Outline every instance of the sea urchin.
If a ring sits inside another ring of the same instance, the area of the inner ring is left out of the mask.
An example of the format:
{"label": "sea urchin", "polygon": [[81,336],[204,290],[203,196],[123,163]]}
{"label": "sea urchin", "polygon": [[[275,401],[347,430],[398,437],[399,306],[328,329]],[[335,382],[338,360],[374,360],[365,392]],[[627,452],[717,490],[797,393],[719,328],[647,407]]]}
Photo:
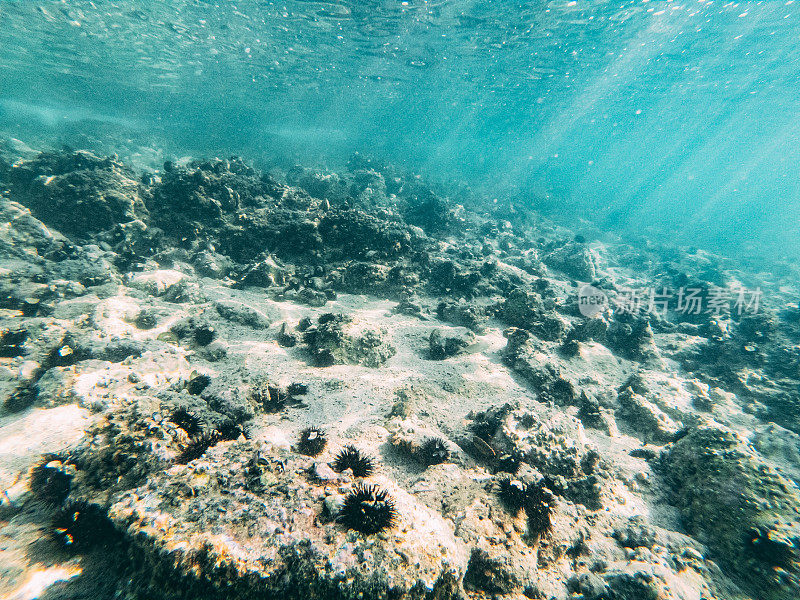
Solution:
{"label": "sea urchin", "polygon": [[99,506],[82,501],[70,502],[56,512],[52,522],[52,535],[56,542],[65,549],[76,551],[84,551],[94,547],[107,546],[117,541],[119,535],[114,526],[105,513]]}
{"label": "sea urchin", "polygon": [[301,432],[299,441],[297,445],[297,451],[304,455],[313,456],[319,455],[324,449],[327,443],[327,438],[324,431],[316,427],[311,426],[305,429]]}
{"label": "sea urchin", "polygon": [[336,456],[331,466],[336,472],[341,473],[349,468],[355,477],[366,477],[372,474],[375,468],[375,462],[373,458],[363,453],[351,444],[344,447]]}
{"label": "sea urchin", "polygon": [[348,528],[370,535],[392,527],[396,523],[397,513],[394,500],[389,496],[388,492],[377,487],[357,484],[346,497],[336,520]]}
{"label": "sea urchin", "polygon": [[527,485],[518,480],[507,477],[501,479],[498,483],[498,495],[505,506],[515,515],[516,515],[526,507]]}
{"label": "sea urchin", "polygon": [[31,490],[38,499],[53,505],[59,505],[66,499],[70,492],[72,476],[66,469],[60,457],[52,453],[44,456],[44,460],[31,470],[30,485]]}
{"label": "sea urchin", "polygon": [[417,459],[426,467],[446,462],[450,457],[450,452],[446,442],[441,438],[433,437],[425,440],[419,448],[416,454]]}
{"label": "sea urchin", "polygon": [[503,503],[514,515],[518,515],[524,509],[528,520],[528,529],[531,534],[538,536],[550,530],[552,526],[552,514],[555,503],[555,497],[551,491],[544,486],[542,482],[534,484],[527,484],[515,479],[507,477],[500,480],[498,484],[498,494]]}
{"label": "sea urchin", "polygon": [[175,459],[175,464],[184,465],[202,456],[209,448],[213,446],[221,440],[223,436],[217,431],[205,432],[191,438]]}
{"label": "sea urchin", "polygon": [[528,528],[529,532],[537,537],[549,531],[552,527],[552,515],[555,504],[555,495],[541,483],[526,486],[526,497],[525,510],[528,520]]}

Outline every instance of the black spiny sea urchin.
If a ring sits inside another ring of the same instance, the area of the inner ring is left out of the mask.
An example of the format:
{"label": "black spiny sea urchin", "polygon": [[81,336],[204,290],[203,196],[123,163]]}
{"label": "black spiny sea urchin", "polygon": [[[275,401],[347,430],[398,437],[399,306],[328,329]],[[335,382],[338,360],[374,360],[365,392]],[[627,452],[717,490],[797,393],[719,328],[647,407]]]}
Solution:
{"label": "black spiny sea urchin", "polygon": [[31,470],[30,481],[30,488],[36,498],[52,505],[59,505],[66,499],[69,494],[71,487],[72,474],[68,473],[60,457],[53,454],[47,454],[40,463]]}
{"label": "black spiny sea urchin", "polygon": [[346,497],[336,520],[349,528],[370,535],[392,527],[396,523],[397,513],[394,500],[389,496],[388,492],[377,487],[357,484]]}
{"label": "black spiny sea urchin", "polygon": [[222,437],[217,431],[213,431],[200,434],[191,438],[187,444],[182,450],[175,460],[175,464],[187,464],[193,460],[199,458],[211,447],[220,441]]}
{"label": "black spiny sea urchin", "polygon": [[427,467],[445,462],[450,458],[450,452],[446,442],[441,438],[436,437],[426,439],[419,448],[416,456],[419,461]]}
{"label": "black spiny sea urchin", "polygon": [[526,504],[527,486],[518,480],[507,477],[499,480],[498,485],[498,495],[505,506],[515,515],[525,508]]}
{"label": "black spiny sea urchin", "polygon": [[552,515],[555,505],[555,497],[551,491],[544,486],[542,482],[534,484],[527,484],[515,479],[506,477],[500,480],[498,484],[498,493],[503,503],[513,514],[518,515],[523,509],[528,519],[529,533],[538,536],[550,530],[552,526]]}
{"label": "black spiny sea urchin", "polygon": [[526,486],[526,500],[525,509],[528,520],[528,526],[529,532],[537,537],[549,531],[552,527],[552,515],[555,505],[555,495],[541,483]]}
{"label": "black spiny sea urchin", "polygon": [[508,454],[503,454],[498,457],[494,465],[494,472],[503,472],[515,475],[519,470],[521,465],[521,461],[518,457]]}
{"label": "black spiny sea urchin", "polygon": [[355,477],[366,477],[372,474],[375,468],[375,462],[373,458],[363,453],[351,444],[344,447],[336,456],[331,466],[337,472],[341,473],[348,469],[350,469]]}
{"label": "black spiny sea urchin", "polygon": [[324,431],[316,427],[311,426],[305,429],[301,432],[299,441],[297,445],[297,451],[304,455],[313,456],[319,455],[324,449],[327,443],[327,438]]}
{"label": "black spiny sea urchin", "polygon": [[82,501],[69,502],[69,503],[56,512],[52,522],[52,535],[56,542],[65,549],[73,551],[83,551],[100,546],[107,546],[117,541],[119,536],[113,524],[99,506]]}

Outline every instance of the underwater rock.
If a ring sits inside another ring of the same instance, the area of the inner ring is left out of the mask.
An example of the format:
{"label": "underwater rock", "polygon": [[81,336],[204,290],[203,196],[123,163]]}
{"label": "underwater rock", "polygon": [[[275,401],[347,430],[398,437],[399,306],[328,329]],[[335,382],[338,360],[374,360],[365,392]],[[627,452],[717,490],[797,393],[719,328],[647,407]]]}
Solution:
{"label": "underwater rock", "polygon": [[279,345],[287,348],[294,347],[298,342],[298,336],[286,322],[282,322],[277,335],[277,340]]}
{"label": "underwater rock", "polygon": [[292,299],[304,305],[315,307],[323,307],[330,300],[329,296],[324,292],[308,288],[304,288],[299,291],[291,295],[288,293],[284,294],[284,299]]}
{"label": "underwater rock", "polygon": [[598,269],[598,257],[595,251],[588,248],[583,244],[575,242],[571,242],[547,254],[543,257],[543,261],[548,265],[581,281],[591,282],[597,277]]}
{"label": "underwater rock", "polygon": [[13,195],[26,205],[37,218],[66,234],[81,237],[111,228],[117,224],[143,218],[147,215],[139,184],[133,171],[111,158],[98,158],[87,151],[70,152],[45,152],[31,160],[25,161],[9,173],[10,187]]}
{"label": "underwater rock", "polygon": [[191,316],[176,323],[170,328],[170,331],[189,344],[198,348],[202,348],[210,345],[217,338],[217,330],[207,318],[203,318]]}
{"label": "underwater rock", "polygon": [[228,275],[231,271],[233,266],[232,261],[226,257],[218,253],[207,250],[204,250],[196,255],[192,261],[196,271],[201,276],[220,279]]}
{"label": "underwater rock", "polygon": [[25,352],[24,345],[30,336],[26,329],[20,327],[18,328],[11,328],[0,331],[0,357],[15,357],[22,356]]}
{"label": "underwater rock", "polygon": [[349,194],[347,187],[347,182],[339,174],[335,173],[323,172],[319,170],[295,165],[287,171],[286,179],[289,184],[303,189],[315,198],[332,200],[335,204],[343,201]]}
{"label": "underwater rock", "polygon": [[268,328],[274,318],[278,316],[277,314],[267,314],[264,310],[260,310],[233,300],[219,300],[214,303],[214,307],[221,317],[238,324],[255,329],[264,329]]}
{"label": "underwater rock", "polygon": [[721,564],[736,575],[744,588],[751,589],[764,600],[777,600],[800,595],[800,489],[760,457],[751,446],[733,432],[717,425],[695,427],[672,446],[663,458],[664,473],[674,490],[676,504],[689,531],[702,535]]}
{"label": "underwater rock", "polygon": [[479,286],[483,277],[480,272],[457,262],[449,258],[436,258],[431,261],[429,278],[430,286],[435,293],[445,294],[457,297],[471,298],[477,295]]}
{"label": "underwater rock", "polygon": [[357,262],[353,261],[342,264],[341,273],[338,282],[340,288],[344,291],[352,293],[362,293],[366,291],[388,291],[389,286],[389,279],[391,270],[388,266],[370,262]]}
{"label": "underwater rock", "polygon": [[237,287],[244,288],[252,286],[259,287],[270,287],[286,284],[289,276],[289,270],[278,262],[275,258],[267,254],[252,262],[245,266],[240,272],[237,282]]}
{"label": "underwater rock", "polygon": [[609,327],[606,338],[608,347],[617,352],[622,356],[633,360],[644,361],[657,357],[659,353],[654,342],[653,331],[648,319],[625,313],[615,313],[614,318]]}
{"label": "underwater rock", "polygon": [[454,216],[445,200],[430,192],[421,196],[415,196],[409,200],[406,208],[403,213],[403,217],[408,223],[419,227],[429,234],[436,234],[446,231],[455,221]]}
{"label": "underwater rock", "polygon": [[[109,512],[112,520],[127,529],[135,549],[143,559],[137,579],[147,587],[175,597],[189,597],[182,590],[215,598],[234,589],[239,596],[278,596],[286,598],[329,597],[351,600],[367,597],[388,597],[412,600],[432,594],[438,599],[449,600],[458,598],[459,583],[467,567],[468,554],[464,545],[454,537],[450,525],[407,493],[384,481],[375,482],[392,497],[397,525],[376,534],[363,534],[349,530],[340,522],[322,517],[329,493],[323,483],[310,482],[304,474],[307,457],[246,442],[224,442],[208,450],[203,469],[179,466],[169,474],[155,474],[145,489],[133,490],[117,498]],[[248,490],[246,468],[258,451],[261,484],[258,493]],[[244,519],[250,524],[246,531],[239,527]],[[327,504],[342,507],[342,499]]]}
{"label": "underwater rock", "polygon": [[395,348],[386,341],[386,332],[362,322],[355,321],[341,314],[326,313],[319,317],[317,324],[304,332],[303,338],[318,366],[329,366],[335,364],[359,364],[369,367],[378,367],[396,353]]}
{"label": "underwater rock", "polygon": [[427,467],[455,459],[460,452],[460,448],[454,443],[446,439],[438,429],[427,425],[413,417],[407,418],[394,417],[386,427],[391,433],[390,443],[424,466]]}
{"label": "underwater rock", "polygon": [[472,552],[466,573],[464,577],[464,584],[466,589],[494,595],[498,594],[507,595],[520,588],[521,583],[514,573],[508,557],[499,556],[491,557],[484,549],[476,548]]}
{"label": "underwater rock", "polygon": [[672,418],[643,396],[635,392],[628,386],[619,393],[618,398],[620,405],[618,412],[619,416],[638,432],[643,435],[645,439],[658,442],[667,442],[672,440],[681,428],[680,423],[676,423]]}
{"label": "underwater rock", "polygon": [[152,296],[163,296],[187,279],[187,275],[179,271],[167,269],[159,269],[159,270],[140,273],[134,275],[129,279],[128,284],[132,287],[140,290]]}
{"label": "underwater rock", "polygon": [[567,328],[565,321],[554,312],[546,310],[540,296],[534,292],[518,288],[512,291],[505,300],[502,305],[500,316],[505,322],[512,326],[528,330],[544,340],[553,341],[560,340],[566,334]]}
{"label": "underwater rock", "polygon": [[52,255],[59,251],[67,253],[66,249],[71,247],[67,239],[56,230],[51,230],[41,221],[32,215],[30,209],[17,202],[3,200],[0,204],[0,217],[3,223],[13,223],[13,227],[7,227],[0,230],[0,258],[16,258],[26,260],[34,260],[38,256]]}
{"label": "underwater rock", "polygon": [[639,571],[632,573],[625,572],[619,573],[612,573],[606,576],[610,597],[622,600],[659,600],[663,595],[655,578],[648,572]]}
{"label": "underwater rock", "polygon": [[578,404],[580,396],[574,383],[562,375],[562,370],[557,360],[537,345],[529,331],[512,327],[504,331],[503,335],[508,341],[502,355],[504,363],[528,381],[539,393],[542,400],[550,400],[561,405]]}
{"label": "underwater rock", "polygon": [[488,316],[485,308],[474,303],[466,302],[460,302],[444,300],[439,303],[437,307],[437,315],[439,319],[457,325],[465,327],[479,334],[484,333],[488,320]]}
{"label": "underwater rock", "polygon": [[388,221],[357,210],[333,210],[324,214],[319,223],[319,234],[330,259],[354,259],[399,257],[411,251],[422,252],[427,245],[425,238],[418,235],[411,229],[398,222]]}
{"label": "underwater rock", "polygon": [[474,344],[476,339],[474,334],[469,330],[465,328],[458,328],[445,330],[441,329],[436,329],[431,332],[429,339],[429,357],[433,360],[441,360],[467,352],[469,347]]}
{"label": "underwater rock", "polygon": [[210,161],[195,160],[185,167],[180,167],[170,163],[166,164],[159,184],[155,186],[146,202],[152,219],[169,237],[194,239],[200,231],[222,225],[224,214],[234,212],[238,207],[258,204],[261,198],[270,194],[274,187],[257,176],[256,172],[237,159],[229,160],[214,159]]}
{"label": "underwater rock", "polygon": [[517,457],[522,462],[527,463],[544,475],[543,481],[549,490],[574,502],[578,502],[593,510],[601,508],[602,481],[599,476],[603,471],[596,465],[599,455],[586,445],[579,420],[557,413],[545,421],[533,413],[507,404],[467,416],[473,420],[471,427],[479,444],[492,452],[480,452],[487,461],[498,461],[501,456]]}
{"label": "underwater rock", "polygon": [[[265,254],[289,262],[302,262],[308,260],[318,260],[325,249],[319,230],[319,218],[317,213],[288,207],[292,205],[291,199],[295,196],[292,190],[286,190],[281,195],[279,205],[274,207],[249,209],[242,213],[237,213],[236,220],[230,223],[227,222],[217,235],[219,251],[239,262],[259,262]],[[264,268],[269,272],[268,264]]]}

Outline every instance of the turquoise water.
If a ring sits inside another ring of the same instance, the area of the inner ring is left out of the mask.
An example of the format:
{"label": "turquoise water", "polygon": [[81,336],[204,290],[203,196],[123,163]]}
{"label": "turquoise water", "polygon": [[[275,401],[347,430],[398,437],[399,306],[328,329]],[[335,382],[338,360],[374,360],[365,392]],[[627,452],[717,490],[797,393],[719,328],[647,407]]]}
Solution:
{"label": "turquoise water", "polygon": [[0,132],[31,144],[47,141],[77,145],[125,140],[162,149],[165,156],[239,154],[256,163],[304,161],[336,166],[356,150],[411,167],[441,181],[465,182],[489,201],[501,197],[573,222],[584,218],[609,231],[644,232],[661,241],[696,244],[740,255],[798,256],[800,89],[800,5],[793,2],[430,1],[276,2],[27,1],[0,0]]}

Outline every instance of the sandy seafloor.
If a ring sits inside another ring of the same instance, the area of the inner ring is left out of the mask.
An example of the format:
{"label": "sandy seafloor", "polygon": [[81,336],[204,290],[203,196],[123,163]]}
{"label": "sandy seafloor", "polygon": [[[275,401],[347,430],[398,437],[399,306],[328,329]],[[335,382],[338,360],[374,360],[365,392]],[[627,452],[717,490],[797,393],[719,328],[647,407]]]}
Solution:
{"label": "sandy seafloor", "polygon": [[[0,598],[380,598],[787,599],[800,597],[800,436],[800,315],[797,268],[781,264],[765,270],[697,250],[608,235],[586,224],[569,230],[535,214],[439,195],[419,177],[358,157],[339,173],[304,167],[261,174],[238,160],[210,159],[138,173],[118,160],[75,151],[21,152],[18,145],[0,155],[1,380],[0,449]],[[763,290],[759,311],[739,315],[733,297],[721,314],[643,311],[629,316],[612,302],[624,287],[648,289],[663,286]],[[358,484],[374,485],[394,501],[394,519],[375,533],[361,533],[341,515]],[[365,477],[330,467],[347,443],[374,460],[374,470]],[[591,282],[613,300],[602,312],[586,318],[577,306],[578,289]],[[318,456],[303,455],[297,441],[307,426],[324,430],[328,444]],[[499,491],[509,485],[528,494],[520,506]],[[446,449],[432,458],[424,443],[433,438]]]}

